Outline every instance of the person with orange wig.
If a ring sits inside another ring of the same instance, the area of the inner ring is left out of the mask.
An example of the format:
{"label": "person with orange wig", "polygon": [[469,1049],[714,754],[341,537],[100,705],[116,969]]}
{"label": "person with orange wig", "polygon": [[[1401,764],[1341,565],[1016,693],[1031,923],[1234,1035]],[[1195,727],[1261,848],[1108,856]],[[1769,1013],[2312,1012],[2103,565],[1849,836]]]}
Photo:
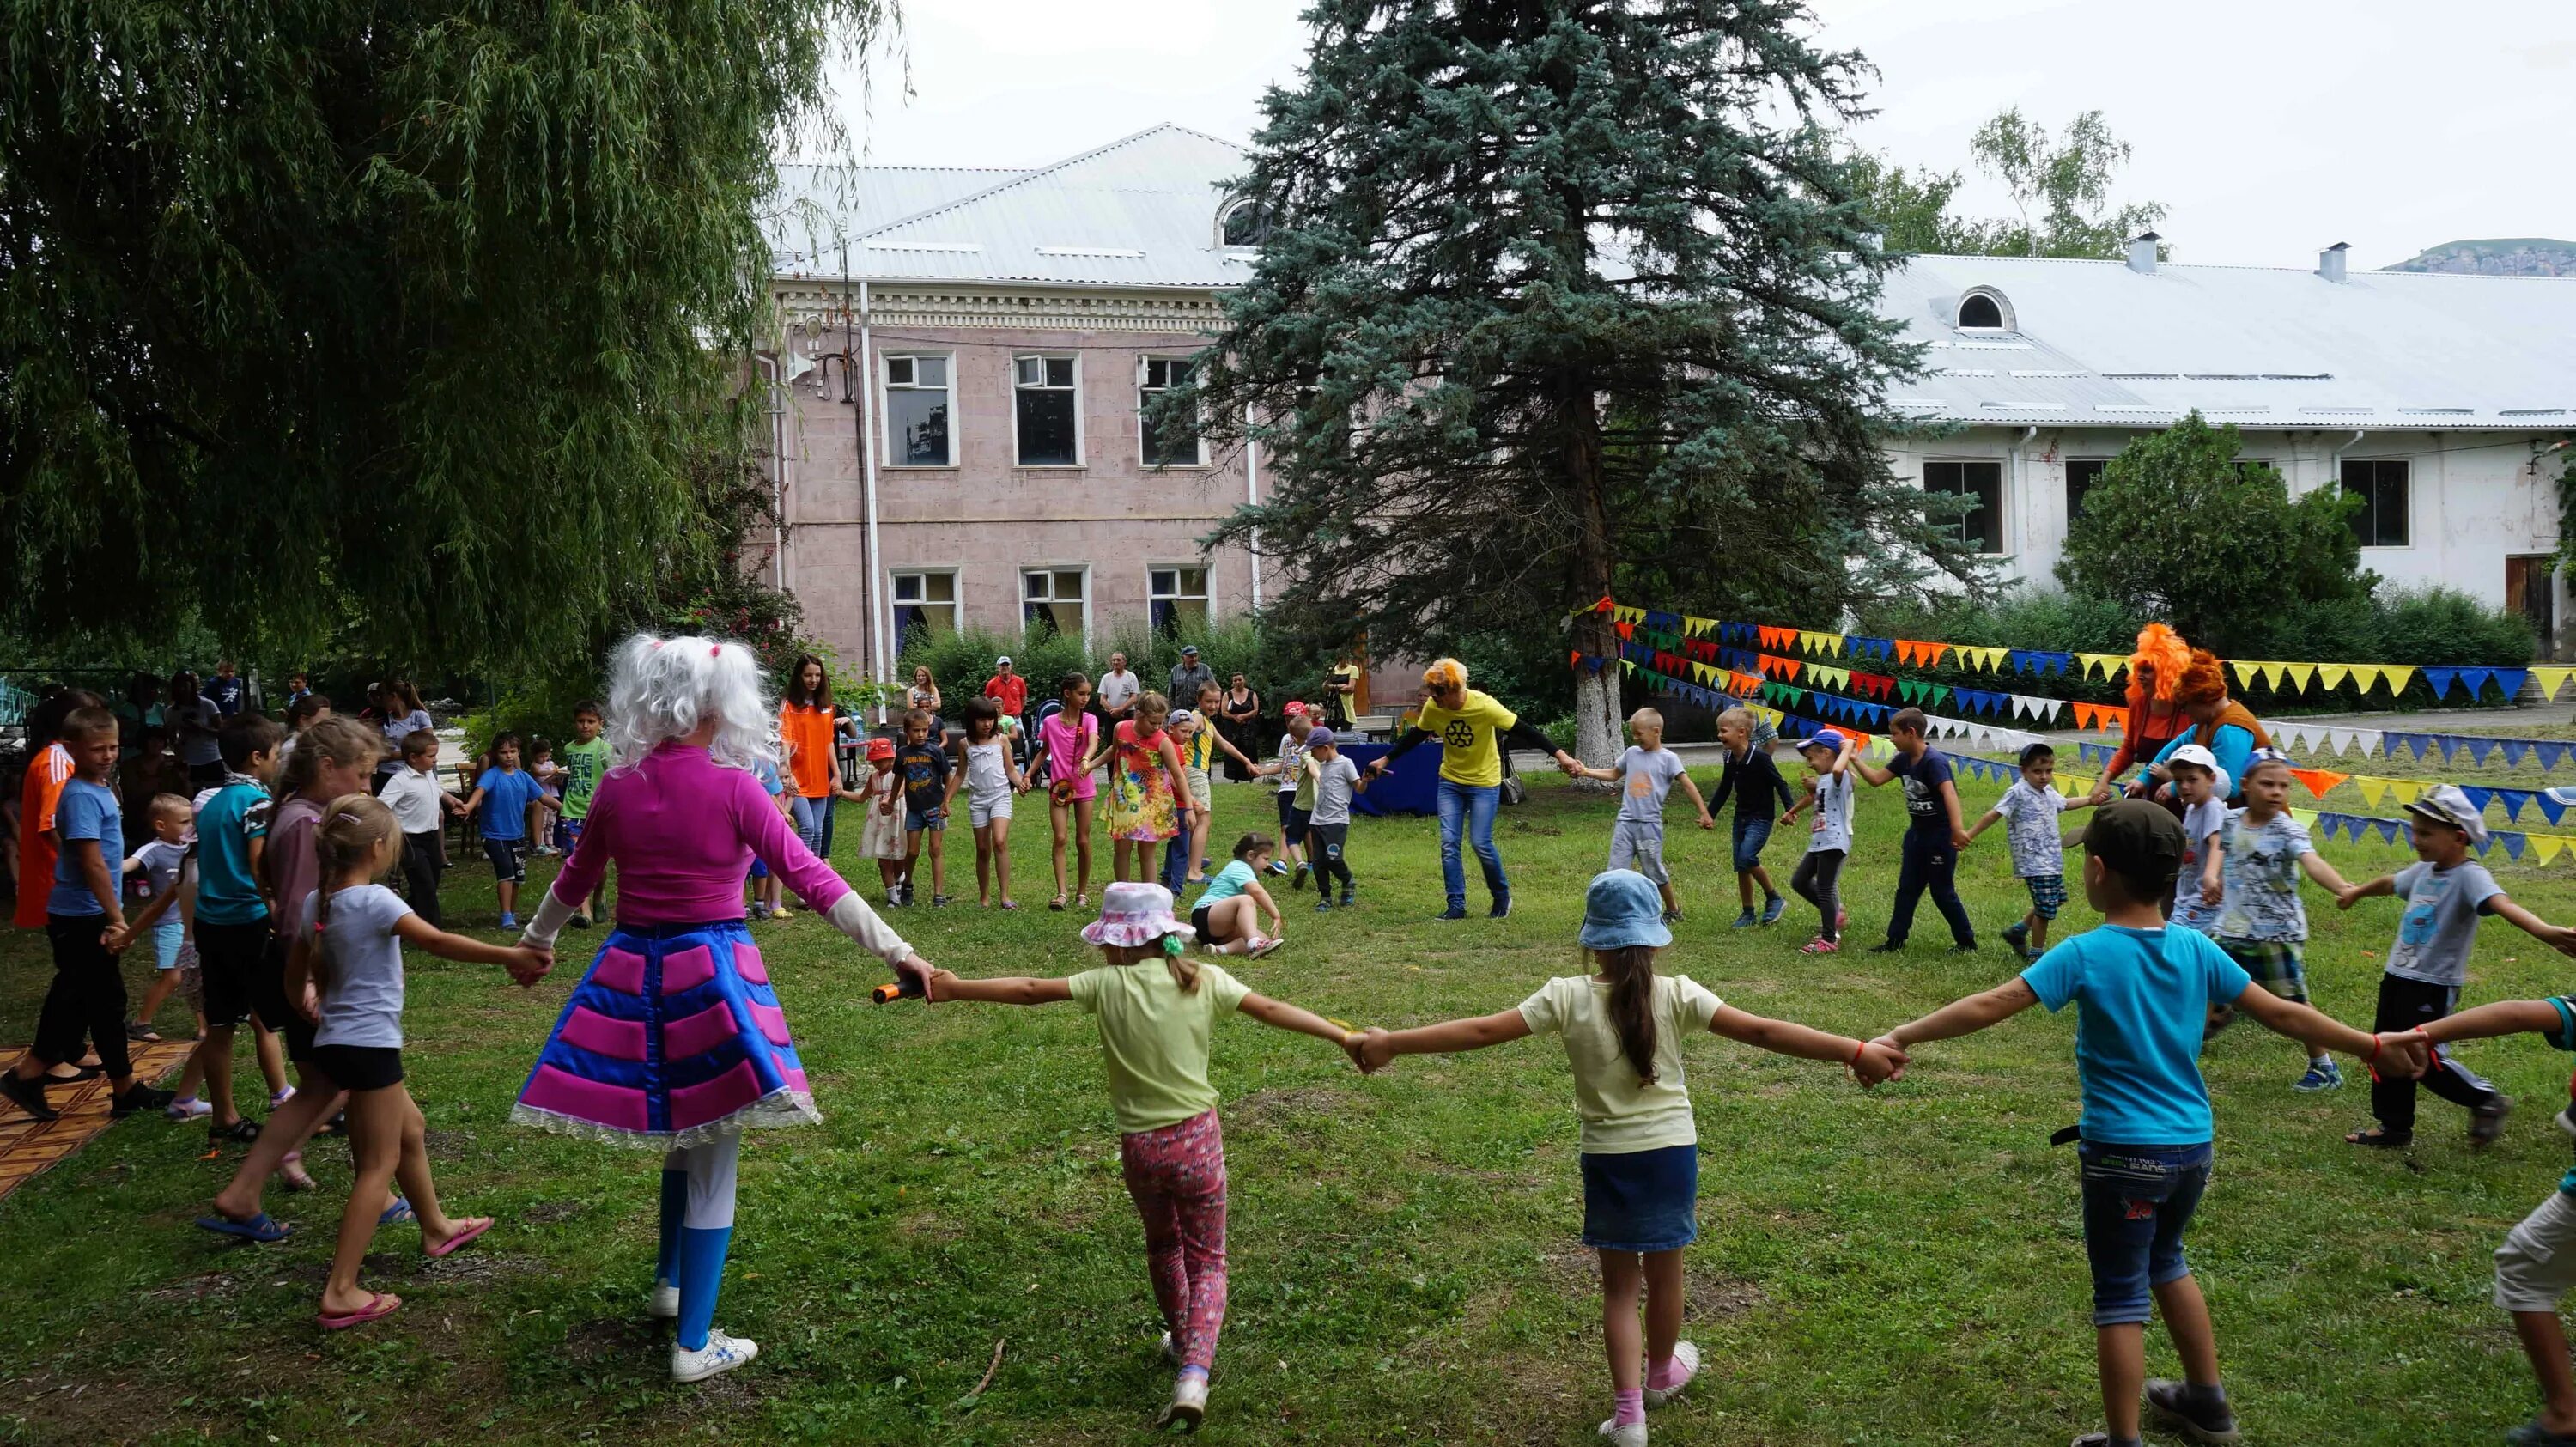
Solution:
{"label": "person with orange wig", "polygon": [[2232,793],[2240,791],[2245,769],[2254,750],[2272,747],[2267,731],[2247,708],[2231,699],[2223,664],[2205,649],[2193,649],[2174,690],[2174,703],[2190,726],[2160,749],[2149,772],[2160,784],[2167,779],[2164,760],[2183,743],[2196,743],[2212,751]]}
{"label": "person with orange wig", "polygon": [[[2175,701],[2175,693],[2193,653],[2186,641],[2167,624],[2152,621],[2140,630],[2130,662],[2121,744],[2106,766],[2088,802],[2098,806],[2113,797],[2116,779],[2128,766],[2157,756],[2190,726]],[[2143,793],[2148,782],[2143,771],[2131,791]]]}

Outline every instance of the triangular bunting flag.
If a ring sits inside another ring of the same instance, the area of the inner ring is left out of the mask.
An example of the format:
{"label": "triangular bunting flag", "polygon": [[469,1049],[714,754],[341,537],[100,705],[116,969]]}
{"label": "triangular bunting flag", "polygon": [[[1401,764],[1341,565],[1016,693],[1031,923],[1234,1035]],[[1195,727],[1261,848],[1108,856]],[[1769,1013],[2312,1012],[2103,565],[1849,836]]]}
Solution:
{"label": "triangular bunting flag", "polygon": [[2552,862],[2561,850],[2567,847],[2565,841],[2553,836],[2534,834],[2531,838],[2537,862],[2544,865]]}
{"label": "triangular bunting flag", "polygon": [[2451,668],[2424,668],[2423,675],[2429,686],[2435,699],[2442,699],[2448,692],[2459,671]]}
{"label": "triangular bunting flag", "polygon": [[2554,769],[2565,755],[2567,746],[2560,743],[2542,741],[2533,743],[2532,748],[2541,768],[2545,770]]}
{"label": "triangular bunting flag", "polygon": [[2337,664],[2318,664],[2319,680],[2323,687],[2330,689],[2340,686],[2344,680],[2347,672],[2345,666]]}
{"label": "triangular bunting flag", "polygon": [[2390,695],[2393,700],[2403,693],[2417,670],[2410,666],[2387,665],[2378,670],[2388,682]]}
{"label": "triangular bunting flag", "polygon": [[2553,701],[2556,695],[2571,674],[2576,674],[2576,669],[2561,667],[2536,666],[2528,670],[2531,679],[2537,684],[2543,702]]}
{"label": "triangular bunting flag", "polygon": [[2266,688],[2276,692],[2278,691],[2285,665],[2275,662],[2267,662],[2256,665],[2264,678]]}
{"label": "triangular bunting flag", "polygon": [[2492,674],[2492,670],[2481,668],[2464,668],[2459,671],[2459,677],[2466,686],[2468,701],[2474,703],[2478,701],[2485,685]]}
{"label": "triangular bunting flag", "polygon": [[2359,788],[2366,806],[2376,808],[2386,793],[2390,781],[2381,777],[2361,775],[2349,775],[2350,780]]}
{"label": "triangular bunting flag", "polygon": [[2307,691],[2317,666],[2313,664],[2292,662],[2283,665],[2297,690],[2303,693]]}
{"label": "triangular bunting flag", "polygon": [[2504,702],[2511,702],[2519,697],[2530,674],[2530,669],[2503,669],[2492,669],[2492,678],[2501,691]]}
{"label": "triangular bunting flag", "polygon": [[2249,661],[2236,660],[2229,663],[2237,676],[2239,688],[2250,689],[2255,684],[2257,665]]}
{"label": "triangular bunting flag", "polygon": [[2381,678],[2383,671],[2378,665],[2348,665],[2351,679],[2357,692],[2367,694]]}
{"label": "triangular bunting flag", "polygon": [[2423,781],[2392,779],[2389,782],[2391,796],[2400,805],[2410,804],[2419,799],[2427,786]]}
{"label": "triangular bunting flag", "polygon": [[2295,768],[2290,771],[2308,790],[2313,796],[2320,798],[2352,776],[2334,771]]}

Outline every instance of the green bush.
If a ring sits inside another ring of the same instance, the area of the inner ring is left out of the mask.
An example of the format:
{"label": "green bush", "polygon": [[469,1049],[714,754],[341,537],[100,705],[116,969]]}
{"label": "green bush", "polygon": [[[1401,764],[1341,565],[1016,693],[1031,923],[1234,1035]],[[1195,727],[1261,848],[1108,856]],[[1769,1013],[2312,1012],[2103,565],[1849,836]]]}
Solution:
{"label": "green bush", "polygon": [[950,717],[956,717],[964,702],[980,694],[998,655],[1011,655],[1017,671],[1030,680],[1033,701],[1049,696],[1062,673],[1079,670],[1097,683],[1112,652],[1125,652],[1130,668],[1148,690],[1163,692],[1183,646],[1194,643],[1221,685],[1239,670],[1272,710],[1289,698],[1318,698],[1325,664],[1270,642],[1253,617],[1239,616],[1163,635],[1135,626],[1104,634],[1089,648],[1048,628],[1030,628],[1015,637],[976,627],[935,638],[918,629],[907,635],[897,668],[898,695],[917,665],[929,665]]}

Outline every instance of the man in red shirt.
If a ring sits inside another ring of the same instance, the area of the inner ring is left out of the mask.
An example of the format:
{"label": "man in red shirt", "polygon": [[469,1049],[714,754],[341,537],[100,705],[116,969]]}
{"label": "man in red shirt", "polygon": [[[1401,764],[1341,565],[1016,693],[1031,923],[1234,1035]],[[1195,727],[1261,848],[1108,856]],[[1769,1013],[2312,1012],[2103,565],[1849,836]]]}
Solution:
{"label": "man in red shirt", "polygon": [[[995,700],[1005,717],[1015,721],[1023,737],[1026,733],[1026,703],[1028,687],[1026,678],[1015,672],[1013,661],[1008,655],[1001,655],[996,662],[996,673],[984,686],[983,695]],[[1015,756],[1021,753],[1019,741],[1015,737],[1013,749]]]}

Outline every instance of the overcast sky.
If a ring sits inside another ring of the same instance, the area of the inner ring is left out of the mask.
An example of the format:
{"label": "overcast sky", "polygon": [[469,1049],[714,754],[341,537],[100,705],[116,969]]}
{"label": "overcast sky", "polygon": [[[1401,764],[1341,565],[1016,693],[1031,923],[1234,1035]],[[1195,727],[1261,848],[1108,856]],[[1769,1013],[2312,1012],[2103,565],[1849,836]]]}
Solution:
{"label": "overcast sky", "polygon": [[[2474,0],[2448,8],[2404,0],[2295,4],[2281,0],[1816,0],[1826,45],[1863,51],[1881,72],[1860,141],[1901,163],[1971,171],[1970,210],[2001,214],[2008,202],[1969,168],[1966,141],[1978,124],[2009,104],[2049,126],[2094,108],[2135,151],[2120,197],[2162,201],[2176,260],[2310,266],[2322,245],[2350,241],[2358,266],[2385,266],[2434,243],[2463,238],[2550,236],[2576,241],[2576,186],[2567,185],[2566,148],[2576,124],[2576,4],[2566,0]],[[866,118],[857,116],[856,78],[844,77],[854,139],[877,164],[1038,165],[1167,120],[1241,142],[1252,132],[1265,84],[1293,84],[1304,40],[1294,0],[911,0],[906,28],[910,98],[890,62],[878,61]]]}

